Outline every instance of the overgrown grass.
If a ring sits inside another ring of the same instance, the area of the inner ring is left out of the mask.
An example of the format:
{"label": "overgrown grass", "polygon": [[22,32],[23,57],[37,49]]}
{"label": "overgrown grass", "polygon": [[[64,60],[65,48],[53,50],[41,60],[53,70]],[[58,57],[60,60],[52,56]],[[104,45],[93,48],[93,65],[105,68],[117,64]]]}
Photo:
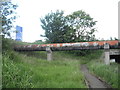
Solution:
{"label": "overgrown grass", "polygon": [[118,86],[119,82],[118,83],[119,75],[118,77],[119,72],[118,65],[120,68],[120,65],[116,63],[112,63],[109,65],[105,65],[103,59],[104,61],[104,57],[103,55],[104,51],[102,50],[97,50],[92,51],[86,52],[88,53],[83,56],[82,57],[80,53],[82,53],[78,51],[70,52],[66,53],[66,58],[68,54],[68,56],[72,59],[75,58],[73,59],[79,60],[81,64],[87,64],[88,67],[91,73],[92,73],[99,77],[105,81],[114,88],[118,88],[119,84]]}
{"label": "overgrown grass", "polygon": [[103,52],[102,50],[97,50],[99,51],[94,50],[90,51],[85,51],[84,53],[80,53],[84,51],[65,51],[53,52],[53,61],[46,61],[46,52],[24,52],[20,53],[12,51],[13,50],[9,48],[11,44],[8,42],[11,42],[11,40],[4,40],[3,44],[4,48],[3,47],[4,54],[3,52],[2,67],[3,67],[2,74],[2,79],[3,88],[86,88],[86,86],[84,80],[85,79],[83,75],[80,70],[80,64],[87,64],[91,72],[100,77],[108,83],[112,85],[112,87],[117,88],[118,86],[118,64],[114,64],[108,65],[103,64],[103,60],[101,59],[100,58]]}
{"label": "overgrown grass", "polygon": [[100,77],[114,88],[118,88],[118,77],[119,79],[118,74],[118,64],[117,63],[113,63],[110,65],[106,65],[100,62],[91,61],[88,65],[91,72],[95,74]]}
{"label": "overgrown grass", "polygon": [[2,87],[2,55],[0,51],[0,90]]}
{"label": "overgrown grass", "polygon": [[82,64],[86,64],[92,61],[93,61],[93,62],[97,60],[98,62],[102,62],[102,60],[100,59],[103,52],[102,50],[93,50],[91,51],[84,56],[80,56],[79,59],[80,57],[80,63]]}
{"label": "overgrown grass", "polygon": [[[13,43],[17,43],[16,42],[8,39],[3,39],[3,47],[2,70],[2,87],[5,88],[85,88],[86,86],[84,81],[84,77],[82,73],[81,73],[79,69],[80,65],[79,66],[80,62],[78,60],[69,58],[67,58],[71,55],[66,55],[61,52],[61,53],[54,52],[54,60],[49,62],[49,61],[46,60],[46,52],[21,52],[23,53],[13,51],[12,48],[11,49]],[[24,44],[26,44],[25,42]]]}
{"label": "overgrown grass", "polygon": [[34,43],[27,42],[15,41],[16,45],[28,45],[41,44],[46,44],[46,42],[32,42]]}
{"label": "overgrown grass", "polygon": [[[85,82],[84,81],[84,77],[82,73],[81,73],[79,69],[80,65],[80,63],[78,60],[74,60],[67,57],[69,56],[67,55],[63,57],[63,53],[61,53],[58,55],[58,53],[54,52],[55,57],[57,57],[57,54],[58,56],[57,60],[56,58],[52,61],[41,60],[40,58],[36,58],[35,56],[30,56],[28,57],[25,53],[23,54],[18,53],[13,51],[11,54],[3,56],[3,88],[39,88],[86,88]],[[39,52],[39,54],[43,56],[44,53],[45,55],[45,52]],[[66,60],[63,60],[63,58],[66,58]]]}
{"label": "overgrown grass", "polygon": [[2,87],[5,88],[17,88],[15,87],[20,88],[24,88],[22,87],[26,88],[29,87],[33,87],[33,84],[30,82],[31,78],[31,74],[32,76],[30,69],[26,66],[24,66],[24,65],[20,63],[16,63],[15,61],[10,59],[10,56],[4,56],[3,54],[2,70],[3,68],[2,73]]}
{"label": "overgrown grass", "polygon": [[76,64],[79,62],[75,61],[77,62],[69,61],[70,62],[66,61],[54,61],[50,62],[42,61],[43,62],[39,61],[40,65],[39,63],[39,66],[34,64],[35,66],[30,69],[34,70],[34,75],[32,76],[36,78],[33,78],[34,83],[36,83],[35,87],[50,88],[83,88],[85,87],[84,83],[84,79],[80,71],[79,70],[79,66]]}
{"label": "overgrown grass", "polygon": [[103,60],[105,59],[100,57],[102,56],[101,55],[103,54],[103,51],[101,50],[97,51],[94,51],[85,56],[81,56],[81,64],[87,64],[88,68],[89,68],[90,72],[94,74],[102,79],[112,86],[114,88],[118,88],[118,65],[120,65],[116,63],[112,63],[109,65],[105,65]]}

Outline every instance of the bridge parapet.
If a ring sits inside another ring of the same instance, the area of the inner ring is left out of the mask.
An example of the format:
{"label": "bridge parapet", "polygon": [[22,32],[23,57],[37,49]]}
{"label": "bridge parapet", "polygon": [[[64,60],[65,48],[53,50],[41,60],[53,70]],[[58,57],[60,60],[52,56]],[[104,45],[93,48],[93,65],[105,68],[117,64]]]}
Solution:
{"label": "bridge parapet", "polygon": [[120,55],[120,49],[110,49],[110,55]]}
{"label": "bridge parapet", "polygon": [[[84,42],[70,43],[64,43],[50,44],[46,44],[38,45],[40,44],[36,45],[18,45],[14,47],[14,50],[19,51],[46,51],[46,47],[50,46],[48,47],[50,47],[52,51],[56,51],[63,50],[61,51],[66,50],[78,50],[93,49],[102,49],[106,48],[107,50],[107,48],[114,49],[118,49],[119,48],[120,50],[120,45],[119,45],[117,40],[113,40],[115,41],[103,41],[89,42]],[[109,47],[104,46],[105,43],[108,43],[109,45]]]}
{"label": "bridge parapet", "polygon": [[[52,51],[59,51],[74,50],[95,50],[104,49],[105,57],[104,62],[105,60],[105,64],[110,64],[110,55],[114,55],[112,54],[117,55],[115,54],[119,55],[120,53],[120,45],[118,41],[119,40],[116,40],[112,41],[101,41],[89,42],[85,42],[69,43],[64,43],[50,44],[34,45],[16,45],[14,48],[14,50],[19,51],[47,51],[47,54],[48,60],[52,60]],[[115,49],[117,50],[114,50]]]}

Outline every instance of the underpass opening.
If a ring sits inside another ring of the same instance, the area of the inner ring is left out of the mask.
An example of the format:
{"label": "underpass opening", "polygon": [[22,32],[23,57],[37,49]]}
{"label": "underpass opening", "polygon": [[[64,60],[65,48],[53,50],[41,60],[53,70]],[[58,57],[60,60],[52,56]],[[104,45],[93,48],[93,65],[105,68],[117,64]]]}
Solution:
{"label": "underpass opening", "polygon": [[110,55],[110,59],[115,59],[115,62],[120,64],[120,55]]}

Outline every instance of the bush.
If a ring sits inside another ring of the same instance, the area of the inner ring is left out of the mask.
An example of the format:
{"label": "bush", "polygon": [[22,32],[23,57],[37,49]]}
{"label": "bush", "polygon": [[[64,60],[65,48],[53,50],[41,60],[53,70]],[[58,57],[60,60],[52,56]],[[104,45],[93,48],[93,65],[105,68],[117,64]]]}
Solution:
{"label": "bush", "polygon": [[32,72],[30,70],[26,70],[28,69],[21,64],[17,64],[13,62],[15,61],[10,60],[9,56],[3,56],[3,60],[2,69],[3,67],[2,76],[2,84],[3,86],[1,87],[6,88],[12,88],[10,87],[15,88],[26,88],[30,87],[30,88],[34,87],[32,83],[31,84]]}
{"label": "bush", "polygon": [[22,59],[20,55],[17,52],[13,51],[13,45],[15,41],[10,39],[4,38],[2,40],[2,50],[3,48],[2,57],[2,87],[5,88],[26,88],[30,87],[30,88],[34,87],[32,83],[31,84],[32,72],[28,69],[30,68],[28,68],[21,63],[17,63],[15,62],[18,61],[20,62],[21,58]]}
{"label": "bush", "polygon": [[2,49],[3,53],[6,51],[11,51],[13,49],[13,45],[14,41],[10,39],[6,38],[2,38]]}
{"label": "bush", "polygon": [[114,63],[110,65],[106,65],[99,62],[92,62],[88,65],[90,70],[95,74],[100,77],[104,80],[109,84],[112,85],[113,88],[118,88],[118,64]]}

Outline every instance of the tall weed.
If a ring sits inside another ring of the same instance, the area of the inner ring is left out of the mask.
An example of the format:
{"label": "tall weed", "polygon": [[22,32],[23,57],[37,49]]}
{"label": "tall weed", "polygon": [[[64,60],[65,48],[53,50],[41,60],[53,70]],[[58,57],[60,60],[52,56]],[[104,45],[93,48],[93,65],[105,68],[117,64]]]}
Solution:
{"label": "tall weed", "polygon": [[3,56],[3,60],[2,67],[3,71],[2,69],[2,87],[5,88],[12,88],[10,87],[14,88],[18,87],[16,88],[23,88],[34,87],[34,85],[30,82],[32,81],[30,81],[32,77],[32,73],[31,72],[28,68],[21,64],[17,64],[13,62],[15,61],[11,60],[10,59],[8,56]]}
{"label": "tall weed", "polygon": [[114,63],[110,65],[106,65],[102,63],[98,62],[90,62],[92,63],[88,63],[90,64],[88,65],[90,70],[95,74],[100,77],[104,80],[109,84],[112,85],[113,88],[118,88],[118,64]]}

